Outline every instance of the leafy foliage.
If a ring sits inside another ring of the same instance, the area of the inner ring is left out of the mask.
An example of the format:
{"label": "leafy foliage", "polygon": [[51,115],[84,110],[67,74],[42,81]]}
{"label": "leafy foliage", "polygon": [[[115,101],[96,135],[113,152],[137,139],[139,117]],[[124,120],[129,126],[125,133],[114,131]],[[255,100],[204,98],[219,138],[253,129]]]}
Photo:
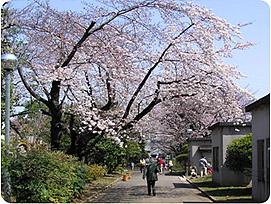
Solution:
{"label": "leafy foliage", "polygon": [[87,166],[77,161],[74,157],[66,155],[61,152],[49,152],[45,150],[35,150],[35,149],[26,153],[26,155],[19,155],[16,159],[11,162],[10,168],[11,182],[13,193],[15,196],[17,202],[69,202],[72,198],[80,193],[84,187],[87,179]]}
{"label": "leafy foliage", "polygon": [[128,146],[125,148],[126,158],[128,162],[133,161],[139,161],[141,156],[141,148],[139,144],[135,141],[127,141],[126,145]]}
{"label": "leafy foliage", "polygon": [[225,166],[234,171],[240,172],[244,172],[247,168],[248,169],[252,167],[252,134],[249,134],[241,138],[233,140],[231,144],[228,146],[226,154],[226,159]]}
{"label": "leafy foliage", "polygon": [[86,131],[85,131],[79,135],[79,139],[77,142],[77,156],[84,161],[89,164],[97,164],[106,167],[109,173],[112,173],[119,164],[123,164],[125,161],[125,152],[124,148],[123,148],[113,140],[102,135],[96,134],[92,134],[92,132]]}
{"label": "leafy foliage", "polygon": [[88,171],[88,176],[90,180],[95,180],[100,177],[104,176],[106,173],[106,169],[102,166],[100,166],[96,164],[93,164],[89,166]]}
{"label": "leafy foliage", "polygon": [[[176,164],[178,163],[180,166],[180,168],[185,169],[185,167],[188,161],[188,144],[184,144],[180,146],[181,151],[177,153],[176,158]],[[174,166],[176,166],[175,164]]]}
{"label": "leafy foliage", "polygon": [[110,139],[106,139],[99,141],[95,146],[98,151],[95,157],[101,157],[99,163],[106,166],[109,172],[111,173],[118,165],[119,164],[124,162],[124,158],[125,154],[124,150],[119,145],[115,143]]}
{"label": "leafy foliage", "polygon": [[38,139],[48,143],[50,142],[50,118],[42,113],[41,110],[47,110],[45,105],[40,102],[36,100],[32,100],[23,104],[25,109],[23,112],[25,112],[25,114],[19,115],[16,119],[16,126],[18,129],[20,133],[21,137],[25,138],[31,136],[38,138]]}

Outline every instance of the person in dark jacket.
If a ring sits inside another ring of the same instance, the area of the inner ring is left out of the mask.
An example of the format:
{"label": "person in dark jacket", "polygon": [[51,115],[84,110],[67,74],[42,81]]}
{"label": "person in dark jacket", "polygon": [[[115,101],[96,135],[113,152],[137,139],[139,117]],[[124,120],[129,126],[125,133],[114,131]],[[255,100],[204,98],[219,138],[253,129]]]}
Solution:
{"label": "person in dark jacket", "polygon": [[152,158],[151,157],[150,161],[146,166],[143,173],[143,179],[147,178],[146,179],[147,181],[148,195],[152,195],[151,194],[152,191],[154,197],[156,195],[155,188],[155,183],[158,179],[158,177],[157,175],[159,171],[159,166],[157,162],[157,161]]}

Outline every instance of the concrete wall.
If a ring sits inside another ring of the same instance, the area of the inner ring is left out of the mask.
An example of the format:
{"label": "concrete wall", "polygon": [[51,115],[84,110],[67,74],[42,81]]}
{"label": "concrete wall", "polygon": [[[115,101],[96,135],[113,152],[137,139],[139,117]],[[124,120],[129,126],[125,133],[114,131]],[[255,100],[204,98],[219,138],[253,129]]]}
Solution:
{"label": "concrete wall", "polygon": [[246,176],[242,173],[239,173],[232,171],[229,169],[225,167],[221,167],[220,170],[219,179],[220,177],[219,185],[224,186],[245,186],[249,184],[251,180],[251,177]]}
{"label": "concrete wall", "polygon": [[251,132],[251,127],[249,126],[220,126],[222,127],[217,127],[213,130],[211,135],[212,141],[212,149],[213,151],[213,147],[218,147],[218,171],[214,171],[212,176],[213,182],[218,184],[222,186],[231,186],[244,185],[248,184],[250,179],[242,174],[235,173],[224,166],[226,158],[226,156],[227,146],[235,139],[241,138],[242,137]]}
{"label": "concrete wall", "polygon": [[[212,163],[211,148],[211,140],[209,139],[204,139],[200,140],[198,137],[198,140],[193,140],[193,139],[189,141],[189,160],[190,166],[196,166],[197,168],[198,174],[200,173],[199,160],[203,156],[205,156],[208,162]],[[204,150],[204,151],[198,149],[201,147],[210,148],[210,150],[208,151]]]}
{"label": "concrete wall", "polygon": [[[252,161],[253,165],[252,176],[252,195],[254,200],[258,202],[262,202],[266,200],[269,196],[270,192],[270,181],[268,177],[268,173],[270,176],[270,172],[271,171],[267,172],[267,168],[270,167],[270,157],[267,155],[270,155],[270,150],[266,152],[267,148],[266,146],[267,144],[267,138],[270,138],[270,111],[269,104],[267,105],[262,105],[252,111],[252,121],[253,143],[253,154]],[[259,182],[257,173],[258,171],[257,169],[258,165],[257,160],[258,162],[257,147],[257,141],[262,139],[266,142],[264,142],[264,147],[265,151],[264,158],[265,163],[264,166],[264,182]]]}
{"label": "concrete wall", "polygon": [[[250,125],[249,127],[243,126],[245,127],[224,127],[223,130],[222,135],[223,133],[223,139],[222,143],[223,147],[222,152],[222,158],[221,156],[222,161],[222,165],[224,165],[226,159],[226,155],[227,147],[234,139],[237,139],[242,137],[249,133],[253,132],[252,131]],[[239,131],[236,131],[237,130]]]}
{"label": "concrete wall", "polygon": [[[224,129],[220,128],[215,128],[217,129],[213,129],[211,134],[212,144],[212,152],[213,154],[213,149],[214,147],[218,147],[219,148],[218,155],[219,156],[218,161],[218,168],[222,166],[222,130]],[[219,184],[220,182],[220,176],[219,171],[213,171],[212,177],[212,181]]]}

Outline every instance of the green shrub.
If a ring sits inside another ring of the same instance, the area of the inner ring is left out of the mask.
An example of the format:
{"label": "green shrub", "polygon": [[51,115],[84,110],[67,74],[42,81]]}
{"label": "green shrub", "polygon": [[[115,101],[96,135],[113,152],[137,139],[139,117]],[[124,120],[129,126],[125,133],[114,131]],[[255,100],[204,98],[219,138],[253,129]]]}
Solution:
{"label": "green shrub", "polygon": [[96,163],[100,165],[106,166],[108,173],[112,173],[116,168],[119,164],[123,163],[123,161],[125,157],[125,153],[123,148],[122,148],[111,139],[105,138],[103,139],[102,139],[97,143],[95,145],[96,155],[93,157],[96,157],[95,162]]}
{"label": "green shrub", "polygon": [[120,166],[117,166],[114,172],[119,174],[123,174],[123,173],[125,170],[123,166],[119,165]]}
{"label": "green shrub", "polygon": [[79,162],[73,157],[60,152],[51,152],[44,150],[35,150],[35,149],[28,152],[24,155],[20,155],[10,163],[10,170],[12,190],[17,202],[68,202],[82,191],[85,185],[87,178],[87,166]]}
{"label": "green shrub", "polygon": [[127,148],[125,148],[126,159],[128,161],[126,162],[139,161],[141,157],[141,151],[142,153],[140,146],[138,142],[132,141],[126,141],[125,145],[127,145]]}
{"label": "green shrub", "polygon": [[173,167],[173,169],[177,168],[177,165],[180,170],[185,170],[186,166],[188,162],[189,157],[188,148],[188,144],[182,144],[180,147],[181,151],[177,153],[176,154],[176,158],[175,156],[176,161]]}
{"label": "green shrub", "polygon": [[88,169],[88,176],[89,180],[95,180],[100,177],[103,177],[106,173],[106,169],[102,166],[100,166],[96,164],[93,164],[89,166]]}
{"label": "green shrub", "polygon": [[231,144],[228,147],[226,153],[226,160],[225,165],[230,169],[237,172],[243,172],[248,169],[252,168],[252,134],[249,134],[241,138],[233,140]]}

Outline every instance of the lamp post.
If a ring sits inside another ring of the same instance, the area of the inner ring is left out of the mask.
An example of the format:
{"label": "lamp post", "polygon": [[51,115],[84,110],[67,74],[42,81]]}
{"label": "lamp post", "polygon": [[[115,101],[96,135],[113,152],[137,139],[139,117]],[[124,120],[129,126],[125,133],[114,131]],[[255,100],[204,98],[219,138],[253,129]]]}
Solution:
{"label": "lamp post", "polygon": [[[191,135],[193,131],[193,129],[190,128],[186,129],[187,140],[188,139],[189,139],[188,135]],[[185,175],[186,176],[188,177],[189,171],[189,166],[187,162],[185,169],[186,172]]]}
{"label": "lamp post", "polygon": [[[5,105],[5,143],[6,149],[5,153],[7,158],[9,157],[10,135],[10,94],[11,74],[12,70],[13,72],[13,67],[16,61],[17,61],[17,57],[15,55],[8,53],[1,55],[1,61],[3,66],[4,66],[6,81],[6,86]],[[4,172],[4,190],[5,196],[8,201],[10,200],[10,192],[11,190],[10,185],[10,181],[8,171],[5,167]]]}

